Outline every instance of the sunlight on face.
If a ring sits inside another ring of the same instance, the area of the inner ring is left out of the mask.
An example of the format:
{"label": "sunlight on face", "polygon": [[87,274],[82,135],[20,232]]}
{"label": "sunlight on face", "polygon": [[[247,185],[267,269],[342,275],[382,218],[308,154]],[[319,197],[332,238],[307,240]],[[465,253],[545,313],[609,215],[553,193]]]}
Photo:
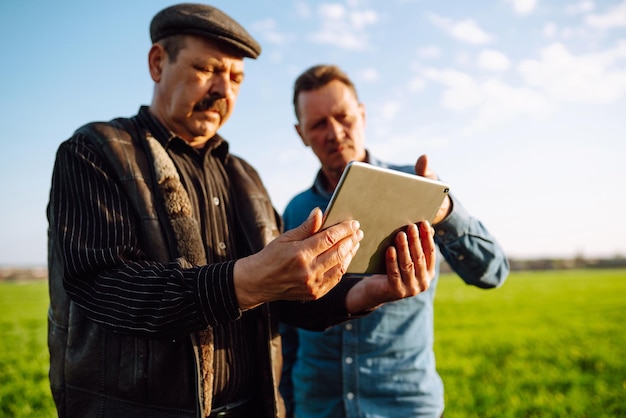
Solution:
{"label": "sunlight on face", "polygon": [[165,55],[162,62],[160,77],[156,82],[155,93],[151,110],[169,129],[193,146],[201,146],[213,137],[231,115],[244,77],[244,67],[243,58],[232,56],[225,52],[215,44],[203,38],[187,35],[185,45],[180,51],[174,63]]}
{"label": "sunlight on face", "polygon": [[365,115],[364,105],[360,104],[351,90],[344,84],[336,79],[316,90],[301,92],[298,97],[298,106],[300,117],[300,123],[296,127],[305,145],[310,146],[322,165],[322,169],[327,176],[338,178],[345,167],[350,161],[357,160],[362,162],[365,158],[364,137]]}

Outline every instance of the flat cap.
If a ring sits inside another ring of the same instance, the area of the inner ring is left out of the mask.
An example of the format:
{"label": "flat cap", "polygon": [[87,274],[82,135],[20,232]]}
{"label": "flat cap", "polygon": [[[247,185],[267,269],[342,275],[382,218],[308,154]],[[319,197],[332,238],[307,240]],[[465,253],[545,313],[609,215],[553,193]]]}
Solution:
{"label": "flat cap", "polygon": [[241,25],[229,16],[215,7],[203,4],[183,3],[164,8],[153,17],[150,26],[150,35],[153,43],[170,36],[184,34],[202,36],[229,46],[244,57],[256,59],[261,54],[261,47]]}

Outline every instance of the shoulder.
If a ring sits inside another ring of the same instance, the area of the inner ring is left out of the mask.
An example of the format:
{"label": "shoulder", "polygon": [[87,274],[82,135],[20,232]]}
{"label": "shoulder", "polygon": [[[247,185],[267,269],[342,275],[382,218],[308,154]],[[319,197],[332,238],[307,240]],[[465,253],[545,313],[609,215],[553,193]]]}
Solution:
{"label": "shoulder", "polygon": [[101,121],[93,122],[83,125],[75,131],[74,137],[84,137],[89,139],[95,143],[107,142],[113,139],[120,140],[130,140],[133,124],[130,118],[118,118],[110,121]]}
{"label": "shoulder", "polygon": [[290,212],[297,211],[301,206],[309,204],[313,200],[315,195],[311,187],[294,196],[288,203],[286,207],[286,211],[292,211]]}

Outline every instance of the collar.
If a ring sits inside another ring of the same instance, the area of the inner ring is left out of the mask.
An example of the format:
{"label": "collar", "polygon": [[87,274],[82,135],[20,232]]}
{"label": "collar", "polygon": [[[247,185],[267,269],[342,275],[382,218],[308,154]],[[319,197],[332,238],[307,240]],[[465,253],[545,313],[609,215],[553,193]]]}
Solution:
{"label": "collar", "polygon": [[169,149],[173,144],[180,143],[187,147],[200,153],[211,152],[223,159],[228,154],[229,148],[227,141],[217,134],[209,140],[204,148],[199,150],[188,145],[187,142],[172,132],[157,118],[150,112],[149,107],[144,105],[140,107],[137,118],[141,126],[145,127],[160,144],[164,149]]}

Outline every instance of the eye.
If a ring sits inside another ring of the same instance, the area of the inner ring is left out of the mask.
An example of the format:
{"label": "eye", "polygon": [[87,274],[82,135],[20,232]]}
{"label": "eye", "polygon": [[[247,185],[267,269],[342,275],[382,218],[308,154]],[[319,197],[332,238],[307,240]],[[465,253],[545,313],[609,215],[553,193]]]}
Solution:
{"label": "eye", "polygon": [[311,125],[311,130],[318,130],[324,128],[326,124],[326,120],[324,119],[322,119],[317,121]]}
{"label": "eye", "polygon": [[231,77],[231,82],[235,83],[233,84],[238,84],[238,85],[242,83],[244,78],[243,74],[232,74]]}
{"label": "eye", "polygon": [[194,69],[200,72],[210,74],[215,72],[215,68],[211,66],[204,66],[196,65],[195,64]]}

